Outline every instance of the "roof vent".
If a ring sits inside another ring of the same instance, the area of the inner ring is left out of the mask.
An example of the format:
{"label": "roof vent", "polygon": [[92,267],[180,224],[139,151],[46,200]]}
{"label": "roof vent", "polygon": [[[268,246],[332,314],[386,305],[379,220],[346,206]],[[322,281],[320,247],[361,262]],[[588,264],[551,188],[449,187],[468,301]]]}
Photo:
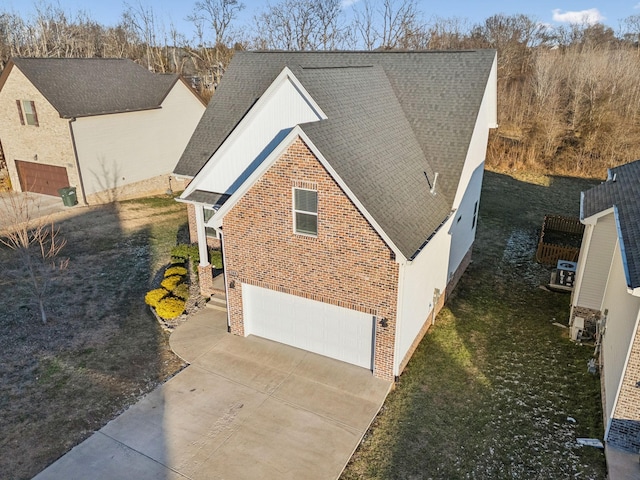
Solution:
{"label": "roof vent", "polygon": [[612,182],[614,182],[615,183],[617,179],[617,173],[614,173],[612,178]]}
{"label": "roof vent", "polygon": [[437,171],[434,176],[434,180],[433,184],[430,182],[426,171],[423,171],[424,174],[430,189],[430,193],[435,195],[435,189],[437,181],[439,175]]}

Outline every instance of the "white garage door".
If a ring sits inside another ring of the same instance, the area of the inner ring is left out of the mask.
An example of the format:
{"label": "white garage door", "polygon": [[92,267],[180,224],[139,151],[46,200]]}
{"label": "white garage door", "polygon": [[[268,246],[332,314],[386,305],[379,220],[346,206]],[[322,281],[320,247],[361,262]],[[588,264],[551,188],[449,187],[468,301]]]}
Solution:
{"label": "white garage door", "polygon": [[343,361],[372,370],[374,319],[372,315],[247,284],[242,284],[242,290],[244,325],[246,335],[252,334]]}

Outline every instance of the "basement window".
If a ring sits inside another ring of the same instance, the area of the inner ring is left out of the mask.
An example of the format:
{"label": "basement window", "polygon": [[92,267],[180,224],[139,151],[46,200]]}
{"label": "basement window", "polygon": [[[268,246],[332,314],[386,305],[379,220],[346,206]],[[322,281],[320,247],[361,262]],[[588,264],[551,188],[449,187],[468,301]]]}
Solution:
{"label": "basement window", "polygon": [[20,120],[22,125],[26,125],[39,126],[37,114],[35,104],[33,101],[23,100],[16,100],[16,102],[19,113]]}
{"label": "basement window", "polygon": [[305,189],[294,188],[294,229],[295,233],[304,235],[317,236],[318,228],[317,191]]}

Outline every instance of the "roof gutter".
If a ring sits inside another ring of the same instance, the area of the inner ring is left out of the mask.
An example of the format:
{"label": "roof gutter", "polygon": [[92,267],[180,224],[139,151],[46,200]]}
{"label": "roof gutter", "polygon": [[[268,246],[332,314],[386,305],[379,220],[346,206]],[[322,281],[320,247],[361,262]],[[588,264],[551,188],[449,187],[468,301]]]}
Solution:
{"label": "roof gutter", "polygon": [[456,209],[452,209],[449,213],[443,220],[441,223],[425,241],[418,249],[409,259],[409,261],[413,261],[420,253],[437,233],[445,224],[452,216],[456,211]]}
{"label": "roof gutter", "polygon": [[82,177],[82,173],[80,167],[75,138],[73,130],[73,123],[77,120],[73,116],[69,121],[69,128],[75,162],[75,166],[78,178],[80,185],[79,185],[84,205],[88,205],[87,199],[85,191],[84,184]]}

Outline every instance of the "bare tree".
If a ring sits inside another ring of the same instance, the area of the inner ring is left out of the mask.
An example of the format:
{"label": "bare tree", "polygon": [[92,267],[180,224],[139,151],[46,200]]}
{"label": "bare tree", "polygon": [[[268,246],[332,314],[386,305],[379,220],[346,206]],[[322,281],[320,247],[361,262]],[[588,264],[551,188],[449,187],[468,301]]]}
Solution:
{"label": "bare tree", "polygon": [[427,24],[422,21],[416,0],[382,0],[378,3],[371,3],[366,0],[360,4],[354,4],[354,13],[353,27],[365,49],[369,50],[378,49],[427,49],[429,37]]}
{"label": "bare tree", "polygon": [[[186,18],[194,24],[198,41],[198,47],[192,50],[197,65],[197,69],[201,78],[210,78],[210,81],[200,82],[201,88],[201,93],[205,96],[212,94],[213,90],[219,83],[226,67],[231,59],[233,51],[228,47],[233,41],[234,34],[232,30],[232,22],[236,19],[239,12],[246,6],[237,0],[197,0],[194,6],[192,14]],[[213,33],[213,43],[205,42],[205,33],[208,29]]]}
{"label": "bare tree", "polygon": [[497,49],[499,58],[499,74],[502,79],[511,79],[520,77],[527,74],[531,66],[530,59],[533,49],[546,43],[548,36],[547,28],[531,17],[520,14],[507,16],[503,14],[498,14],[487,18],[483,24],[477,26],[473,29],[472,36],[476,44],[475,47],[487,47]]}
{"label": "bare tree", "polygon": [[471,28],[467,20],[456,17],[444,18],[435,16],[430,20],[427,33],[428,41],[428,48],[435,50],[446,50],[467,48],[469,45],[469,37]]}
{"label": "bare tree", "polygon": [[31,206],[26,198],[12,195],[2,197],[2,202],[4,217],[8,230],[0,236],[0,243],[14,251],[16,255],[20,266],[24,270],[18,276],[18,280],[23,280],[30,290],[38,307],[43,324],[47,324],[47,316],[45,308],[45,301],[52,281],[57,271],[67,269],[68,259],[59,258],[61,252],[67,241],[61,237],[58,229],[53,223],[36,217]]}
{"label": "bare tree", "polygon": [[165,67],[162,61],[158,62],[157,50],[159,33],[156,16],[152,7],[144,6],[140,0],[137,5],[124,4],[126,8],[122,15],[121,24],[128,30],[134,32],[137,36],[138,43],[145,47],[147,68],[151,71],[155,71],[158,69],[164,73]]}
{"label": "bare tree", "polygon": [[377,46],[379,42],[379,35],[377,30],[375,27],[375,17],[373,8],[369,0],[364,0],[358,8],[354,8],[354,28],[365,50],[374,50]]}
{"label": "bare tree", "polygon": [[424,36],[424,29],[419,19],[418,8],[415,0],[383,0],[382,6],[380,11],[382,18],[382,25],[380,30],[381,48],[385,49],[404,48],[408,48],[413,44],[421,42],[414,37]]}
{"label": "bare tree", "polygon": [[200,37],[203,37],[203,28],[206,24],[214,35],[214,46],[221,44],[226,44],[231,43],[229,36],[229,30],[233,21],[237,18],[237,14],[246,7],[245,5],[237,0],[199,0],[195,2],[192,14],[186,18],[196,25],[196,29],[200,31]]}
{"label": "bare tree", "polygon": [[632,15],[622,20],[621,24],[621,28],[620,37],[624,40],[629,43],[636,48],[640,49],[640,15]]}
{"label": "bare tree", "polygon": [[266,48],[290,50],[306,50],[335,49],[344,47],[346,36],[346,30],[342,22],[342,9],[340,0],[283,0],[275,5],[269,5],[266,10],[254,18],[257,33],[257,37],[254,42],[258,48]]}

